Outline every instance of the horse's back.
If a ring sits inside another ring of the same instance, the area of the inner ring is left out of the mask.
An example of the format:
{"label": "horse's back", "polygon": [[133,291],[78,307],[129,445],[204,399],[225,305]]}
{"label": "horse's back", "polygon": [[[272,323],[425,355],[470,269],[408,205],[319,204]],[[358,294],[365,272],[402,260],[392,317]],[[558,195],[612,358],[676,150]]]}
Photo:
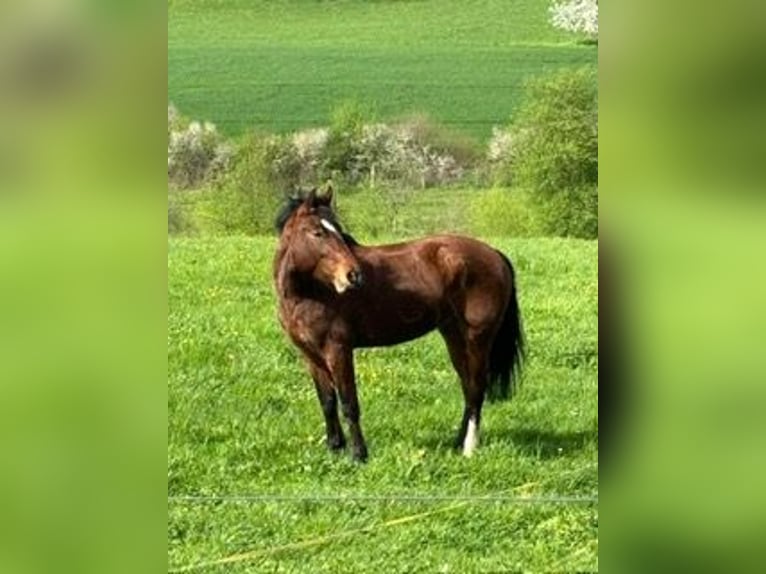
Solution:
{"label": "horse's back", "polygon": [[465,288],[486,283],[497,284],[498,280],[508,283],[510,270],[503,255],[485,243],[473,238],[460,235],[445,234],[431,236],[402,243],[358,248],[355,253],[367,263],[373,273],[389,280],[406,282],[410,280],[436,284],[442,289],[447,286],[457,286]]}
{"label": "horse's back", "polygon": [[475,288],[492,290],[492,288],[510,282],[509,269],[502,254],[492,247],[481,241],[470,237],[459,235],[437,235],[419,240],[424,245],[430,246],[433,253],[431,263],[438,267],[446,283],[463,289],[470,289]]}
{"label": "horse's back", "polygon": [[374,330],[379,333],[400,333],[402,337],[363,337],[368,344],[388,344],[423,334],[456,317],[462,322],[478,325],[494,321],[503,313],[512,289],[512,278],[502,255],[490,246],[473,238],[457,235],[436,235],[421,239],[395,244],[355,248],[355,253],[363,263],[363,270],[369,281],[367,288],[357,295],[353,311],[360,331],[367,332]]}

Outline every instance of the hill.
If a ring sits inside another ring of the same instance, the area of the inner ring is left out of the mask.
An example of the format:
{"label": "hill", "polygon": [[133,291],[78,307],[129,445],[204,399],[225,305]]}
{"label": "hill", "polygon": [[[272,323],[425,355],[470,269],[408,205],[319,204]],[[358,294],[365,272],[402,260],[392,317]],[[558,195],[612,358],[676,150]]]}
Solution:
{"label": "hill", "polygon": [[168,99],[189,117],[213,121],[226,135],[235,136],[252,127],[280,133],[328,123],[329,112],[342,101],[353,100],[370,109],[375,118],[385,120],[422,112],[443,123],[480,138],[487,138],[493,125],[506,124],[519,100],[525,79],[553,69],[597,63],[597,47],[577,42],[577,37],[555,30],[548,22],[548,0],[484,1],[431,0],[388,2],[343,1],[335,2],[298,1],[269,2],[178,0],[169,3],[168,46]]}

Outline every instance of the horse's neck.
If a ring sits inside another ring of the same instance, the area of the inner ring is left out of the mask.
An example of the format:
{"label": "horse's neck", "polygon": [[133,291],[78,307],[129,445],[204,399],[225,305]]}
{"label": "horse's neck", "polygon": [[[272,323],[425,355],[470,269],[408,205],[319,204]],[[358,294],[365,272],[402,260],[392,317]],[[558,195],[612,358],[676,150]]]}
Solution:
{"label": "horse's neck", "polygon": [[295,269],[292,259],[292,252],[289,246],[281,246],[277,253],[275,264],[275,281],[279,296],[284,300],[301,298],[304,294],[305,289],[305,285],[308,279]]}
{"label": "horse's neck", "polygon": [[291,272],[291,254],[288,248],[284,246],[280,246],[275,256],[274,269],[274,279],[278,293],[282,297],[289,296],[295,289],[295,280],[294,273]]}

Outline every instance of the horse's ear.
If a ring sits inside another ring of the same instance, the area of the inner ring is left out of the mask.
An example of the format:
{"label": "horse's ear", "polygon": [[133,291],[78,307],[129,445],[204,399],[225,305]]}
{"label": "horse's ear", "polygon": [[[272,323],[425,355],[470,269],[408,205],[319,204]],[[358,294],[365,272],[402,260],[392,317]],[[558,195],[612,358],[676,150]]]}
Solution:
{"label": "horse's ear", "polygon": [[304,201],[305,205],[310,208],[316,207],[317,199],[317,188],[312,188],[306,195]]}
{"label": "horse's ear", "polygon": [[324,200],[328,206],[332,204],[333,192],[333,187],[331,182],[328,182],[325,189],[324,196]]}

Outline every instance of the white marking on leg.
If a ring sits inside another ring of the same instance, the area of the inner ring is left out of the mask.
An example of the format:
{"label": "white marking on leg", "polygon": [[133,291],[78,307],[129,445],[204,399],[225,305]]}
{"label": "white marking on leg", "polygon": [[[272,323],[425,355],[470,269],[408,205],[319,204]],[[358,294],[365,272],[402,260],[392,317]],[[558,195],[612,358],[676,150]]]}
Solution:
{"label": "white marking on leg", "polygon": [[474,416],[469,418],[466,435],[464,440],[463,451],[464,456],[468,457],[472,456],[473,452],[478,445],[479,429]]}
{"label": "white marking on leg", "polygon": [[327,220],[321,217],[320,221],[321,225],[326,229],[331,232],[335,233],[336,235],[340,235],[340,234],[336,227],[331,223]]}

